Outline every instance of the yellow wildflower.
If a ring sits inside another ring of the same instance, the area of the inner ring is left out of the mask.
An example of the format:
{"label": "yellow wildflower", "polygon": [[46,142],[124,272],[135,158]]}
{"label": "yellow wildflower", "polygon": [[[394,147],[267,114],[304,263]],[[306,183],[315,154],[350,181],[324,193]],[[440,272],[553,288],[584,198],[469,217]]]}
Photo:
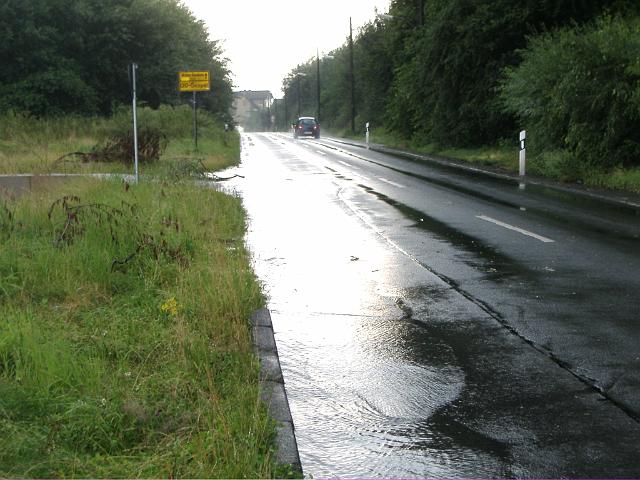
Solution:
{"label": "yellow wildflower", "polygon": [[178,303],[175,298],[176,297],[172,297],[167,300],[161,305],[161,311],[167,313],[172,316],[176,316],[178,312]]}

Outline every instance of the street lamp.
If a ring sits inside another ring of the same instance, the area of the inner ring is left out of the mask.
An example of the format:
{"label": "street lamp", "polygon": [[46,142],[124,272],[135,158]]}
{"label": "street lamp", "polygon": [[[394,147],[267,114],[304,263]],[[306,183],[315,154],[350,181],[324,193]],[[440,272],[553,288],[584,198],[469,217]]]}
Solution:
{"label": "street lamp", "polygon": [[286,93],[286,89],[283,96],[284,104],[284,112],[285,124],[284,122],[285,128],[288,128],[287,125],[289,121],[288,112],[287,100]]}
{"label": "street lamp", "polygon": [[301,93],[300,82],[300,78],[306,76],[306,74],[302,72],[297,72],[295,76],[296,76],[297,80],[297,100],[298,118],[300,117],[301,111]]}
{"label": "street lamp", "polygon": [[[416,0],[417,2],[416,9],[417,7],[417,20],[419,26],[424,26],[424,0]],[[378,18],[389,21],[397,17],[389,14],[378,14]]]}
{"label": "street lamp", "polygon": [[319,124],[320,120],[320,96],[321,92],[320,85],[320,64],[319,53],[318,48],[316,52],[317,82],[317,103],[316,120]]}
{"label": "street lamp", "polygon": [[[319,124],[320,122],[321,100],[321,91],[320,68],[320,59],[318,49],[317,50],[316,58],[317,76],[317,112],[316,119]],[[323,55],[323,59],[332,59],[335,57],[332,55]]]}
{"label": "street lamp", "polygon": [[352,133],[355,134],[355,118],[356,114],[355,95],[354,61],[353,37],[352,32],[352,20],[350,16],[349,23],[350,34],[349,37],[350,63],[350,68],[349,73],[351,92],[351,125]]}

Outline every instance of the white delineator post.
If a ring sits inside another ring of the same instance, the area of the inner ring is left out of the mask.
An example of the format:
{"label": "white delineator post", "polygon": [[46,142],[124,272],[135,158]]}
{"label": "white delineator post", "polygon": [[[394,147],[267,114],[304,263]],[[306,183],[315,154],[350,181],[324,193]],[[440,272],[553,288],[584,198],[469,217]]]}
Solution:
{"label": "white delineator post", "polygon": [[519,135],[519,148],[520,146],[519,155],[519,168],[520,184],[520,188],[524,188],[524,181],[526,173],[526,148],[525,144],[526,136],[526,131],[522,130]]}
{"label": "white delineator post", "polygon": [[367,148],[367,149],[371,148],[369,147],[370,139],[370,124],[368,121],[365,126],[366,127],[365,140]]}

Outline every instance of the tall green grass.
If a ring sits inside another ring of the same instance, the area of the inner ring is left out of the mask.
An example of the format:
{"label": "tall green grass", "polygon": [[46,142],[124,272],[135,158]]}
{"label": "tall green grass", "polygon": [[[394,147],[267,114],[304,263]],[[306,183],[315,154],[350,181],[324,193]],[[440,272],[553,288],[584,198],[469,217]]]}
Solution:
{"label": "tall green grass", "polygon": [[[244,223],[240,200],[208,189],[195,189],[179,182],[148,183],[130,186],[118,182],[81,180],[54,191],[36,193],[15,201],[1,200],[6,208],[0,231],[0,477],[270,477],[276,472],[272,451],[274,427],[258,397],[258,367],[252,353],[248,317],[264,301],[251,269],[243,243]],[[57,199],[67,196],[66,207]]]}
{"label": "tall green grass", "polygon": [[[528,174],[546,178],[561,182],[577,182],[589,187],[630,192],[640,193],[640,170],[636,167],[607,169],[586,163],[566,150],[557,150],[528,156],[527,165]],[[488,166],[512,173],[517,173],[519,168],[519,156],[517,144],[511,145],[506,140],[497,145],[472,148],[442,147],[436,144],[429,144],[416,139],[404,139],[397,134],[383,129],[375,129],[370,136],[371,143],[385,145],[392,148],[407,149],[416,152],[442,156],[476,165]],[[364,141],[364,135],[354,135],[346,131],[334,132],[341,137]]]}
{"label": "tall green grass", "polygon": [[[83,162],[78,158],[69,157],[63,161],[57,161],[63,156],[72,152],[89,152],[95,147],[103,144],[112,136],[130,132],[132,127],[131,109],[121,108],[111,118],[68,116],[57,118],[37,118],[15,113],[9,113],[0,117],[0,174],[35,173],[131,173],[131,167],[121,163]],[[195,146],[192,131],[193,111],[187,106],[175,107],[163,106],[158,109],[138,108],[138,124],[140,129],[149,129],[160,133],[168,139],[168,148],[157,164],[145,167],[144,173],[155,174],[169,171],[178,163],[196,162],[211,170],[219,169],[235,164],[239,161],[239,140],[236,132],[225,132],[223,124],[205,111],[198,111],[199,133],[198,150]]]}

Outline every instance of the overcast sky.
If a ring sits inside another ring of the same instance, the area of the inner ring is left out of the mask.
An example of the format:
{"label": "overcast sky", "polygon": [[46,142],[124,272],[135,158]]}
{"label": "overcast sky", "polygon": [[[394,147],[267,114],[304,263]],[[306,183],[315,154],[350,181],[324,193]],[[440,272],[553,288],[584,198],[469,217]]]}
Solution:
{"label": "overcast sky", "polygon": [[375,7],[381,14],[388,10],[390,0],[184,0],[184,4],[200,19],[208,25],[211,38],[221,41],[226,56],[230,61],[230,68],[233,74],[234,90],[270,90],[277,98],[281,97],[281,82],[288,72],[297,65],[316,55],[316,48],[327,53],[343,44],[349,33],[349,17],[353,18],[354,36],[359,27],[375,17]]}

